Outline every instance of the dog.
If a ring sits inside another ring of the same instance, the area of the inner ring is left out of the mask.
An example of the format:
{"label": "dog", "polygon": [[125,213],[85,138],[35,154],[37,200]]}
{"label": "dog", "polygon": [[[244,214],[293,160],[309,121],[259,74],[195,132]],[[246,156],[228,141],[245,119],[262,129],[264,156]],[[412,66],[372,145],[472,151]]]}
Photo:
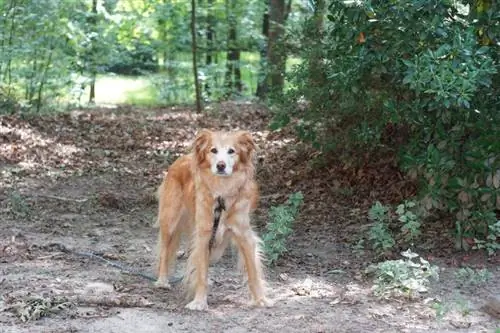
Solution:
{"label": "dog", "polygon": [[256,145],[250,133],[246,131],[236,131],[230,132],[201,130],[195,139],[190,153],[179,158],[170,166],[159,189],[159,204],[158,211],[159,239],[158,279],[155,283],[157,287],[169,288],[168,275],[176,260],[176,254],[182,235],[189,235],[190,250],[183,281],[189,298],[194,298],[185,307],[192,310],[207,310],[208,269],[210,262],[215,262],[221,258],[226,248],[231,243],[238,249],[239,265],[246,271],[252,306],[272,306],[265,293],[266,285],[263,275],[262,262],[261,241],[250,225],[250,216],[257,206],[259,197],[259,189],[254,177],[254,156]]}

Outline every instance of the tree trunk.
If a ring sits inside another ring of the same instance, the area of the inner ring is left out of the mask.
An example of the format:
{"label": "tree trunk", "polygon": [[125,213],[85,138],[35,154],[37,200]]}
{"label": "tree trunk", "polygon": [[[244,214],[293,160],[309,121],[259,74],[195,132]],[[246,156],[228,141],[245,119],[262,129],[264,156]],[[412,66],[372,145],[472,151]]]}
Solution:
{"label": "tree trunk", "polygon": [[269,14],[267,9],[263,16],[262,27],[262,33],[264,41],[261,43],[259,52],[260,54],[260,69],[258,77],[258,83],[256,92],[256,96],[264,100],[267,96],[267,91],[268,93],[266,62],[268,50],[269,24]]}
{"label": "tree trunk", "polygon": [[276,94],[281,95],[283,91],[284,83],[284,76],[286,69],[286,61],[285,52],[280,40],[283,34],[286,14],[285,0],[270,0],[269,17],[270,24],[269,28],[268,47],[268,67],[269,77],[268,82],[270,83],[271,87]]}
{"label": "tree trunk", "polygon": [[52,64],[52,60],[53,52],[54,47],[52,45],[49,50],[49,54],[48,55],[47,60],[43,69],[42,68],[43,72],[40,80],[37,94],[36,111],[39,112],[41,108],[42,104],[42,95],[44,86],[47,79],[47,75],[48,71]]}
{"label": "tree trunk", "polygon": [[325,0],[316,0],[316,5],[313,17],[310,23],[310,29],[309,40],[312,45],[310,45],[312,52],[310,59],[309,80],[311,86],[319,88],[325,84],[326,80],[326,75],[322,61],[323,57],[321,43],[323,36],[323,29],[325,6]]}
{"label": "tree trunk", "polygon": [[270,0],[270,11],[269,15],[270,25],[268,43],[268,55],[269,75],[269,79],[272,89],[278,93],[282,92],[284,84],[284,78],[283,76],[285,69],[282,53],[284,51],[280,49],[280,45],[279,40],[283,33],[283,29],[285,6],[284,0]]}
{"label": "tree trunk", "polygon": [[239,53],[235,47],[236,39],[236,31],[230,22],[230,26],[228,38],[228,49],[226,59],[226,64],[225,83],[224,85],[226,90],[225,93],[225,98],[230,98],[233,93],[233,74],[235,71],[235,67],[237,66],[238,54]]}
{"label": "tree trunk", "polygon": [[[12,63],[12,56],[10,55],[9,54],[5,70],[5,74],[4,75],[7,79],[7,95],[10,96],[12,80],[12,71],[11,67]],[[17,11],[13,10],[11,16],[9,34],[8,40],[7,49],[11,49],[12,48],[13,40],[15,32],[15,24],[16,12]],[[14,9],[17,5],[17,1],[11,1],[10,4],[10,10]]]}
{"label": "tree trunk", "polygon": [[[95,38],[98,38],[94,36],[92,41],[91,62],[91,78],[90,87],[89,104],[94,104],[95,102],[95,98],[96,94],[95,87],[97,72],[94,56],[95,56]],[[92,0],[92,7],[91,11],[92,13],[91,20],[92,28],[96,30],[97,20],[97,0]]]}
{"label": "tree trunk", "polygon": [[[213,2],[213,0],[207,0],[207,13],[206,40],[207,44],[206,53],[206,57],[205,62],[208,70],[211,66],[213,61],[212,56],[214,51],[213,42],[215,33],[214,28]],[[205,90],[208,97],[210,97],[211,93],[209,80],[206,80],[205,86]]]}
{"label": "tree trunk", "polygon": [[241,73],[240,58],[241,54],[240,50],[236,49],[234,52],[234,56],[235,60],[234,61],[235,65],[234,70],[234,78],[236,91],[237,91],[239,95],[241,95],[243,90],[242,80],[241,77]]}
{"label": "tree trunk", "polygon": [[[234,92],[233,87],[240,92],[242,88],[241,85],[241,73],[239,67],[240,52],[237,45],[237,31],[236,20],[234,16],[234,0],[232,2],[231,7],[229,4],[229,0],[226,0],[226,14],[228,21],[229,30],[228,34],[226,63],[225,84],[225,98],[230,98]],[[235,78],[233,81],[233,75],[234,74]]]}
{"label": "tree trunk", "polygon": [[158,27],[160,36],[160,40],[162,44],[161,47],[162,64],[161,64],[163,72],[164,71],[166,70],[168,61],[167,60],[168,53],[167,52],[167,32],[165,14],[165,8],[166,0],[162,0],[162,5],[163,3],[161,16],[158,20]]}
{"label": "tree trunk", "polygon": [[202,113],[201,95],[198,75],[197,60],[197,53],[196,30],[196,0],[191,0],[191,26],[192,48],[192,64],[194,77],[196,105],[196,109],[197,113]]}

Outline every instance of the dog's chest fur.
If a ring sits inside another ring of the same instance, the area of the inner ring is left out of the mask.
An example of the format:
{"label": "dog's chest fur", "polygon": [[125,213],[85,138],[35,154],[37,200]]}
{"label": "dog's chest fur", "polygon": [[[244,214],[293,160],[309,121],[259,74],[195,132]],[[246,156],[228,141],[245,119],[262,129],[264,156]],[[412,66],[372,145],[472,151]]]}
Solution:
{"label": "dog's chest fur", "polygon": [[215,176],[211,174],[200,174],[198,178],[199,183],[198,184],[206,190],[214,200],[214,209],[216,205],[218,197],[222,198],[227,211],[231,210],[234,204],[247,180],[246,175],[240,172],[237,172],[227,177]]}

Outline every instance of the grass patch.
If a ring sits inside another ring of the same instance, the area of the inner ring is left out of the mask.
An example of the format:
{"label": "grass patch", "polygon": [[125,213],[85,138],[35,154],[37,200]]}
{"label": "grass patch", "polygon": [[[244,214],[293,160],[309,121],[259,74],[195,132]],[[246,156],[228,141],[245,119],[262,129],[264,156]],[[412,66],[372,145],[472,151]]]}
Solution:
{"label": "grass patch", "polygon": [[[96,93],[95,102],[99,105],[113,104],[118,105],[122,104],[151,107],[194,102],[194,95],[193,76],[191,68],[191,54],[177,54],[175,61],[171,61],[172,68],[159,73],[141,76],[130,76],[111,74],[99,75],[96,80]],[[259,53],[242,52],[240,61],[243,86],[243,97],[253,97],[257,88],[260,65]],[[219,63],[207,68],[200,65],[200,79],[208,79],[212,90],[217,96],[224,89],[225,61],[226,55],[222,53],[218,55]],[[80,103],[85,104],[88,100],[90,89],[88,85],[84,90],[80,99]],[[287,71],[295,65],[302,61],[297,58],[288,58],[287,63]]]}

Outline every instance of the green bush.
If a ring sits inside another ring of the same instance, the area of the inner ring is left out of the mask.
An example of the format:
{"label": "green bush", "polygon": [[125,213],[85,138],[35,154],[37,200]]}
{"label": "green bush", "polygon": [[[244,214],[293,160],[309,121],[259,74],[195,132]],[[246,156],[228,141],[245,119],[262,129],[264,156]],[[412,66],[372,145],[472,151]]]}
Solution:
{"label": "green bush", "polygon": [[400,253],[406,259],[392,260],[385,261],[371,266],[367,269],[367,274],[374,274],[375,278],[374,293],[379,296],[392,296],[400,294],[407,296],[411,298],[421,293],[427,292],[431,279],[438,280],[439,276],[438,271],[438,267],[432,265],[427,261],[410,250]]}
{"label": "green bush", "polygon": [[270,208],[269,215],[270,222],[267,225],[266,230],[263,236],[264,250],[269,264],[272,265],[278,260],[280,256],[287,252],[286,241],[293,231],[292,226],[298,213],[300,207],[303,201],[303,196],[301,192],[297,192],[290,195],[286,203],[278,206],[274,206]]}
{"label": "green bush", "polygon": [[374,223],[370,229],[368,233],[368,238],[371,242],[374,250],[379,253],[387,251],[392,249],[395,245],[395,241],[391,233],[388,229],[388,224],[390,221],[389,215],[388,217],[389,208],[383,205],[378,201],[369,209],[369,217]]}
{"label": "green bush", "polygon": [[[500,208],[500,119],[500,77],[499,70],[500,3],[485,1],[446,1],[424,0],[382,1],[345,1],[335,0],[330,3],[321,41],[308,48],[303,48],[301,56],[306,60],[289,74],[291,87],[278,102],[273,123],[274,128],[293,123],[299,137],[325,152],[334,152],[342,157],[366,156],[356,152],[379,151],[397,151],[402,169],[420,180],[418,199],[426,210],[441,210],[455,217],[457,238],[472,237],[484,240],[488,232],[488,221],[479,217]],[[388,136],[389,128],[404,129],[405,136],[397,131]],[[306,38],[310,31],[305,28],[303,32]]]}
{"label": "green bush", "polygon": [[[384,254],[388,251],[392,251],[396,244],[395,236],[403,236],[398,238],[402,238],[401,246],[414,246],[414,242],[417,240],[421,233],[421,217],[416,213],[417,204],[413,201],[406,201],[398,205],[395,210],[392,207],[383,205],[377,200],[369,210],[368,215],[373,224],[368,231],[367,237],[371,244],[374,251],[378,254]],[[364,248],[364,240],[362,239],[354,246],[354,250],[358,252]],[[400,230],[399,234],[391,230],[390,226],[398,225]]]}

